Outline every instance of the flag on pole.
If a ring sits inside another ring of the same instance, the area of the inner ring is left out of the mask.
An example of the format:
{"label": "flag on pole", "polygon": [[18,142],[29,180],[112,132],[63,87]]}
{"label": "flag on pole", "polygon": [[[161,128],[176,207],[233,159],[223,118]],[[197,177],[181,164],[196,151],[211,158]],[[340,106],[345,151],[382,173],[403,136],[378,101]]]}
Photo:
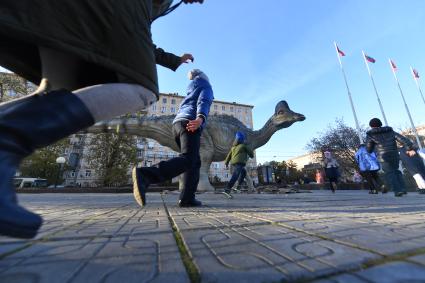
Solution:
{"label": "flag on pole", "polygon": [[390,63],[393,70],[396,71],[397,69],[397,67],[395,63],[390,59]]}
{"label": "flag on pole", "polygon": [[336,44],[337,51],[338,53],[341,57],[346,55],[345,54],[341,49],[340,51],[340,49]]}
{"label": "flag on pole", "polygon": [[414,78],[418,79],[419,78],[419,74],[417,70],[416,69],[412,69],[412,71]]}
{"label": "flag on pole", "polygon": [[377,61],[375,59],[365,54],[366,55],[364,55],[366,60],[371,63],[375,63]]}

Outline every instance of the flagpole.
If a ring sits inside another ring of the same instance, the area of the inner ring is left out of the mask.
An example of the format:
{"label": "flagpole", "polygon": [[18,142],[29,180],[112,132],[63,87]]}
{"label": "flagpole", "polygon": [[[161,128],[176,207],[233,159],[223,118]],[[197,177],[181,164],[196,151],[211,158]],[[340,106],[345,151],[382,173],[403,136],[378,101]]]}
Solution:
{"label": "flagpole", "polygon": [[396,81],[401,95],[404,103],[405,108],[409,118],[411,125],[413,133],[414,132],[416,139],[418,145],[421,150],[422,148],[422,146],[415,126],[408,107],[402,90],[393,65],[391,59],[389,59],[389,61],[394,77]]}
{"label": "flagpole", "polygon": [[360,127],[358,121],[357,116],[352,98],[350,90],[348,84],[346,76],[342,63],[336,42],[334,42],[335,49],[337,54],[338,61],[340,65],[341,71],[343,75],[350,103],[354,118],[356,126],[359,139],[361,144],[363,143],[363,139],[361,134]]}
{"label": "flagpole", "polygon": [[380,97],[377,90],[372,74],[370,69],[369,66],[368,62],[365,55],[365,53],[362,49],[362,52],[365,63],[367,69],[371,80],[373,85],[374,89],[379,105],[384,121],[385,125],[388,126],[388,124],[380,98]]}
{"label": "flagpole", "polygon": [[425,100],[420,86],[418,80],[418,79],[415,74],[412,67],[410,67],[414,79],[416,84],[421,96],[424,103],[425,105]]}

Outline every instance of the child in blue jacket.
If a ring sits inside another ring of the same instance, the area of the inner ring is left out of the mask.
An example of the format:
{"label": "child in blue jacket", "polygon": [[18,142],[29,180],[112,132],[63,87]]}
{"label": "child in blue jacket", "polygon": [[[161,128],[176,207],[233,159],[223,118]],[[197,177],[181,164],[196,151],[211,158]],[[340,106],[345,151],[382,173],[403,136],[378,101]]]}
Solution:
{"label": "child in blue jacket", "polygon": [[[358,150],[355,155],[355,158],[360,170],[361,175],[366,179],[370,189],[369,194],[378,194],[378,189],[382,186],[382,182],[379,177],[378,172],[380,169],[380,165],[377,159],[375,152],[369,153],[367,151],[365,144],[361,144]],[[383,193],[387,192],[383,190]]]}

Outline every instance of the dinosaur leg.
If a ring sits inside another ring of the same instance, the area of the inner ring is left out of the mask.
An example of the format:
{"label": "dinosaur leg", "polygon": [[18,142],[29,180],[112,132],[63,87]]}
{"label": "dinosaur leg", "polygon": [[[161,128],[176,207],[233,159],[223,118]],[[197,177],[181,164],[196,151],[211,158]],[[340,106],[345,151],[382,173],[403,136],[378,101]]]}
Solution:
{"label": "dinosaur leg", "polygon": [[201,159],[200,178],[198,187],[198,191],[204,191],[214,192],[214,187],[210,184],[209,179],[209,172],[212,161],[212,156],[208,155],[210,154],[205,154],[205,152],[201,152]]}
{"label": "dinosaur leg", "polygon": [[254,192],[255,192],[255,188],[254,188],[252,179],[249,173],[247,171],[246,177],[245,175],[245,180],[248,186],[249,190],[249,191]]}

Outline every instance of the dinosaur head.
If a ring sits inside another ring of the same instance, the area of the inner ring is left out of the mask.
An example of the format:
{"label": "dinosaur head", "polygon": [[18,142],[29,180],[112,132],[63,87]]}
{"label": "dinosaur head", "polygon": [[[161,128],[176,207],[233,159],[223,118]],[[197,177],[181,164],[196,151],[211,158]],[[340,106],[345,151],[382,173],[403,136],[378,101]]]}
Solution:
{"label": "dinosaur head", "polygon": [[305,120],[305,116],[299,113],[297,113],[291,110],[288,105],[286,101],[282,100],[277,104],[275,108],[275,112],[271,119],[272,122],[274,126],[278,129],[286,128],[290,126],[294,123],[299,121],[303,121]]}

